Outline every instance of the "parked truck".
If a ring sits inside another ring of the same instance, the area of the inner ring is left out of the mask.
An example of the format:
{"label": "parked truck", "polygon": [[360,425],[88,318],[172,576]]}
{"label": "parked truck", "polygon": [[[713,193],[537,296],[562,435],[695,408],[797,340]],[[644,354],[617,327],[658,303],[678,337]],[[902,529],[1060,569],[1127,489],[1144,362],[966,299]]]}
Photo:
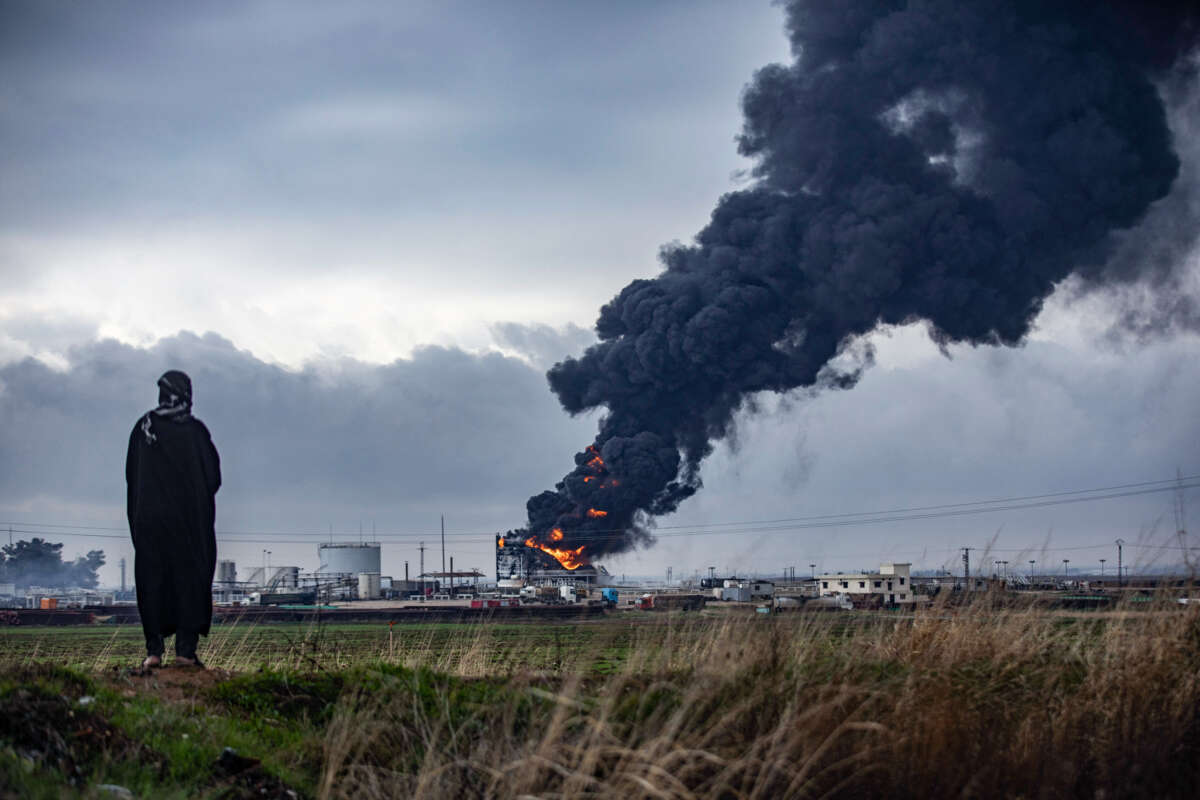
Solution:
{"label": "parked truck", "polygon": [[699,594],[645,594],[638,600],[637,607],[642,610],[699,610],[704,608],[707,598]]}
{"label": "parked truck", "polygon": [[619,594],[616,588],[606,587],[601,589],[601,595],[602,599],[607,605],[615,607],[619,601]]}

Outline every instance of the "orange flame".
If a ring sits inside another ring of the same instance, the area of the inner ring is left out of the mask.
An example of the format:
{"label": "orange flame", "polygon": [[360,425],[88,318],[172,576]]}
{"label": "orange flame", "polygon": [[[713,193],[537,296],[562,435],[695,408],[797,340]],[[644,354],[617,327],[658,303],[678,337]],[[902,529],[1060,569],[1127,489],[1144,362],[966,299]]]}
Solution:
{"label": "orange flame", "polygon": [[[574,549],[563,549],[551,547],[538,542],[535,537],[530,537],[524,542],[527,546],[539,549],[554,557],[566,570],[574,570],[589,563],[583,555],[586,544]],[[556,530],[561,536],[561,531]]]}
{"label": "orange flame", "polygon": [[594,469],[599,470],[605,468],[605,463],[601,457],[598,450],[595,446],[589,445],[586,449],[586,451],[592,454],[594,457],[587,461],[586,465]]}
{"label": "orange flame", "polygon": [[502,549],[505,545],[505,539],[501,536],[498,540],[498,546]]}
{"label": "orange flame", "polygon": [[[586,544],[573,549],[555,547],[541,542],[535,536],[531,536],[523,543],[529,547],[539,549],[555,558],[565,569],[574,570],[590,563],[584,552]],[[597,474],[583,476],[583,482],[588,483],[601,478],[600,488],[614,487],[620,485],[616,479],[608,478],[606,464],[595,445],[588,445],[584,451],[592,457],[584,463]],[[547,537],[550,542],[561,542],[565,537],[561,528],[552,528]],[[609,512],[589,507],[585,514],[591,519],[607,517]],[[577,518],[578,510],[571,515]],[[500,539],[500,546],[503,546],[503,539]]]}

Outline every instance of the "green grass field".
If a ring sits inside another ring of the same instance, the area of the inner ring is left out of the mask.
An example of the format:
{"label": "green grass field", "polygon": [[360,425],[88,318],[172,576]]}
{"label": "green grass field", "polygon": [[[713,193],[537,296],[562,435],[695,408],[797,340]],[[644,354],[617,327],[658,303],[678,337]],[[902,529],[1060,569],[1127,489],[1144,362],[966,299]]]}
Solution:
{"label": "green grass field", "polygon": [[1004,609],[981,602],[967,608],[936,607],[911,615],[878,614],[814,615],[626,614],[574,624],[236,625],[215,629],[201,653],[214,669],[133,670],[142,648],[137,628],[25,629],[0,631],[0,797],[106,797],[101,784],[118,784],[140,797],[283,798],[599,797],[604,798],[943,797],[1191,797],[1200,781],[1200,609],[1166,606],[1092,615]]}
{"label": "green grass field", "polygon": [[[637,618],[633,621],[602,619],[566,624],[512,623],[409,623],[390,626],[385,622],[339,624],[309,623],[269,623],[214,625],[210,636],[202,639],[199,654],[207,666],[236,671],[267,669],[341,669],[373,663],[391,663],[413,667],[424,666],[464,675],[505,674],[521,669],[558,670],[574,668],[582,658],[590,659],[590,667],[601,672],[616,668],[640,633],[659,628],[662,620]],[[136,665],[145,656],[143,638],[138,625],[94,625],[74,627],[0,627],[0,670],[47,664],[90,670]]]}

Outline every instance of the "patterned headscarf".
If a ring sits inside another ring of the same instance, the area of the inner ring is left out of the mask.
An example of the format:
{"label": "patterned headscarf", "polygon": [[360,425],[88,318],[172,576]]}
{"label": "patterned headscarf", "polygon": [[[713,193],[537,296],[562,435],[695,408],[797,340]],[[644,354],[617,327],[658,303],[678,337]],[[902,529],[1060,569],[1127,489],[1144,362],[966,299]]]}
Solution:
{"label": "patterned headscarf", "polygon": [[192,394],[192,386],[188,374],[178,370],[168,370],[156,381],[159,388],[159,405],[142,418],[141,429],[148,445],[152,445],[157,437],[153,432],[151,424],[151,414],[180,424],[191,418]]}

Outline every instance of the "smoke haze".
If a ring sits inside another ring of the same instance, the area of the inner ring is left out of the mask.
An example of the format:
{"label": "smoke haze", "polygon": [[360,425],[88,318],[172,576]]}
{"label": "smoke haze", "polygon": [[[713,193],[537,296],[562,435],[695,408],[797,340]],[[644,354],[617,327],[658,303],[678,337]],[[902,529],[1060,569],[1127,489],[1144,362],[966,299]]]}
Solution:
{"label": "smoke haze", "polygon": [[745,91],[739,152],[755,161],[752,187],[723,196],[693,244],[664,247],[659,277],[633,281],[601,310],[595,328],[600,342],[552,367],[547,376],[563,407],[572,414],[605,408],[597,437],[555,489],[533,497],[527,503],[529,530],[541,542],[597,557],[648,542],[650,517],[671,512],[700,487],[699,464],[730,431],[734,415],[755,392],[852,387],[870,361],[869,351],[847,359],[857,339],[879,326],[926,320],[936,342],[1020,345],[1048,294],[1071,275],[1089,284],[1134,283],[1146,277],[1137,258],[1112,267],[1120,233],[1133,227],[1170,189],[1181,169],[1157,86],[1195,43],[1196,16],[1189,6],[1086,3],[875,2],[792,2],[786,9],[794,62],[762,68]]}

